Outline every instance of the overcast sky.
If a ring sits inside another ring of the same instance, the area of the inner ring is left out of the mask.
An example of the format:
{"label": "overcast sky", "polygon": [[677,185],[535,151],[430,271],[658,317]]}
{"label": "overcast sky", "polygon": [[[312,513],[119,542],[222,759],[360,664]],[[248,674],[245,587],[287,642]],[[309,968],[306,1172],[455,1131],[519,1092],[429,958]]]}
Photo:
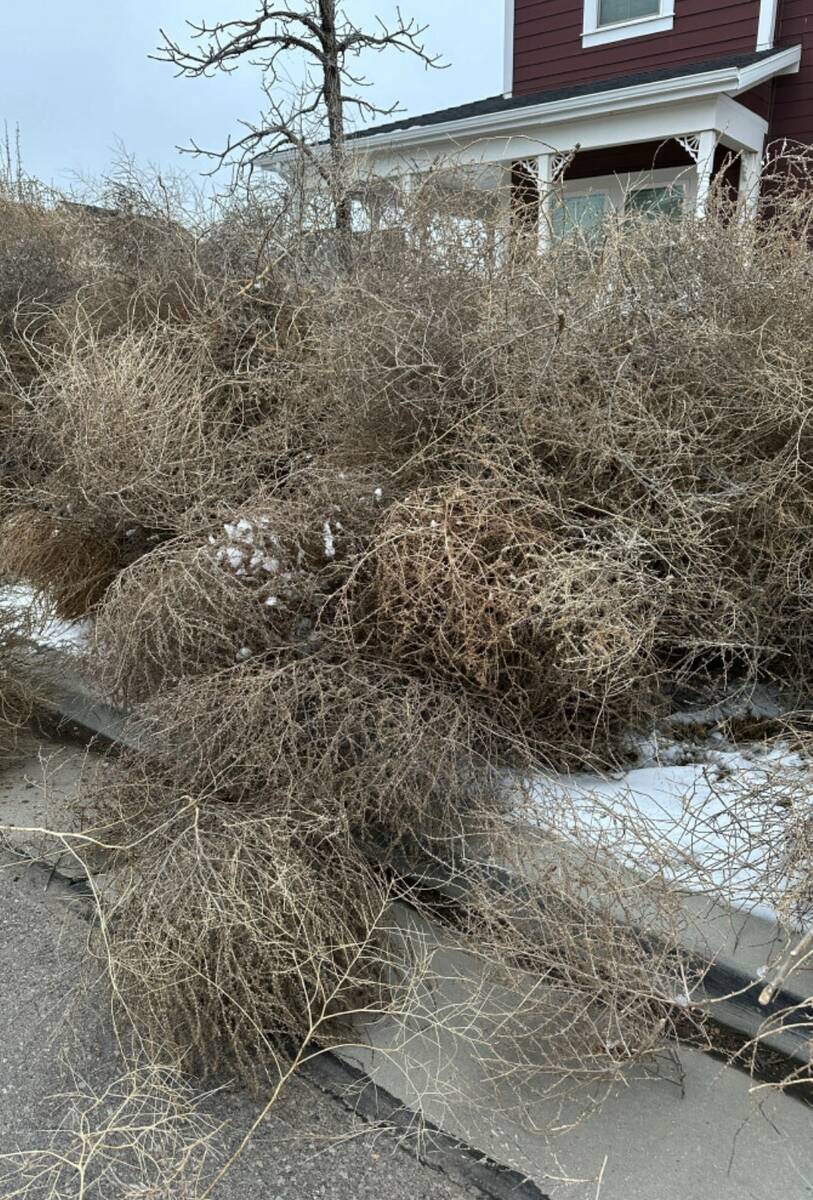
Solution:
{"label": "overcast sky", "polygon": [[[186,18],[222,19],[254,14],[255,0],[37,0],[0,0],[0,122],[20,127],[25,168],[50,182],[65,186],[76,173],[86,177],[106,170],[120,141],[142,163],[164,167],[180,164],[176,148],[193,137],[202,145],[216,145],[242,117],[256,117],[262,98],[256,77],[249,68],[229,78],[195,80],[175,79],[171,66],[150,61],[148,56],[158,43],[158,27],[182,37]],[[402,11],[430,25],[425,37],[427,48],[442,53],[450,68],[427,72],[416,60],[392,52],[374,59],[370,68],[375,98],[384,105],[400,100],[407,112],[416,113],[499,93],[502,87],[504,0],[402,0]],[[348,13],[363,20],[393,14],[396,0],[345,0]],[[201,169],[189,158],[179,165],[192,172]]]}

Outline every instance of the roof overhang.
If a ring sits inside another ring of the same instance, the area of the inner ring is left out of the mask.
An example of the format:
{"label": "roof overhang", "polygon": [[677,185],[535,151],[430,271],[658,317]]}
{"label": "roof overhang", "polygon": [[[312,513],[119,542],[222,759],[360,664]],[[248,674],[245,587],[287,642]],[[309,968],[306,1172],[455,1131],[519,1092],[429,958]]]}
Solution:
{"label": "roof overhang", "polygon": [[[685,134],[695,129],[713,128],[724,134],[723,140],[736,149],[761,149],[768,123],[744,106],[731,100],[772,78],[800,70],[801,45],[775,51],[745,65],[729,65],[543,101],[513,104],[498,110],[444,121],[415,118],[396,129],[371,130],[353,138],[352,144],[360,154],[377,159],[400,158],[415,153],[423,160],[479,145],[477,156],[481,161],[536,154],[541,147],[604,146]],[[257,156],[256,163],[263,168],[280,170],[294,156],[291,151]]]}
{"label": "roof overhang", "polygon": [[358,139],[359,147],[368,150],[432,144],[465,137],[488,137],[531,124],[539,126],[586,119],[626,111],[721,95],[737,96],[778,75],[798,72],[801,58],[801,46],[794,46],[777,52],[745,67],[726,67],[690,75],[685,75],[552,101],[515,107],[494,113],[429,125],[421,125],[419,116],[409,128],[377,134],[373,131]]}

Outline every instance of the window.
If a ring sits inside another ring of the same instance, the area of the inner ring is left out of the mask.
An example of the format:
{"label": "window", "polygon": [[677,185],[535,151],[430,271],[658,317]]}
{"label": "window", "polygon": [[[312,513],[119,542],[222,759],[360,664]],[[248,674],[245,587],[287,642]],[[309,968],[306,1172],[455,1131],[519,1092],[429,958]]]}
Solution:
{"label": "window", "polygon": [[660,0],[599,0],[598,25],[600,27],[652,16],[660,16],[661,5]]}
{"label": "window", "polygon": [[670,186],[639,188],[629,193],[625,200],[625,214],[638,214],[650,217],[667,216],[671,218],[679,217],[683,212],[685,196],[684,186],[677,184]]}
{"label": "window", "polygon": [[566,196],[557,202],[552,212],[552,228],[554,237],[560,239],[578,232],[588,237],[595,236],[603,222],[608,197],[603,193],[592,193],[587,195]]}
{"label": "window", "polygon": [[582,38],[583,48],[589,48],[631,38],[669,31],[674,28],[675,0],[584,0],[584,20]]}

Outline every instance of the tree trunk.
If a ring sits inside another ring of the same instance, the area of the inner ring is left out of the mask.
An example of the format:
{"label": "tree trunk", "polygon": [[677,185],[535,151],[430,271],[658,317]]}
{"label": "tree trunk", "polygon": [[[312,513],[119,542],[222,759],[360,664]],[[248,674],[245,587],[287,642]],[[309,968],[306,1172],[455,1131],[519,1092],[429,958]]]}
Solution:
{"label": "tree trunk", "polygon": [[352,232],[352,204],[345,192],[345,141],[341,75],[338,58],[336,26],[336,0],[319,0],[323,50],[325,55],[324,70],[324,91],[327,114],[331,164],[330,170],[336,229],[342,244],[349,243],[349,237]]}

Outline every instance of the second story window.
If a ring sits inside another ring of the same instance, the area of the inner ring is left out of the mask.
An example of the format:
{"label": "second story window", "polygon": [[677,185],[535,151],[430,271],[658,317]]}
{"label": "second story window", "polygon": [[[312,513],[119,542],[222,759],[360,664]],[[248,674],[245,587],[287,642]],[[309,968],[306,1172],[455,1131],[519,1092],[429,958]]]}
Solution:
{"label": "second story window", "polygon": [[651,16],[660,16],[661,5],[660,0],[599,0],[598,26],[601,27]]}
{"label": "second story window", "polygon": [[646,35],[664,32],[673,29],[675,0],[584,0],[584,22],[582,38],[583,47],[588,48]]}

